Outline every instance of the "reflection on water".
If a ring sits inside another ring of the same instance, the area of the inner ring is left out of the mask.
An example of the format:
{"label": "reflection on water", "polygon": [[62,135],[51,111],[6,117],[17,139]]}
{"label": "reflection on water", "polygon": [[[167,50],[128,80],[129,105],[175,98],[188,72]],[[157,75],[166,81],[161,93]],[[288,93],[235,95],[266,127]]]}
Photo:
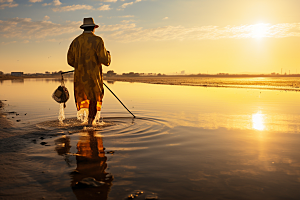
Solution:
{"label": "reflection on water", "polygon": [[[107,164],[107,158],[105,155],[102,138],[93,130],[89,131],[80,133],[81,135],[77,144],[76,163],[76,169],[70,174],[71,178],[71,187],[78,200],[91,199],[103,199],[103,200],[107,199],[111,186],[112,186],[113,176],[106,172]],[[65,136],[55,140],[56,145],[55,149],[58,154],[65,156],[65,162],[71,167],[69,158],[71,146],[70,137]],[[91,185],[97,183],[102,185],[96,187]],[[85,180],[89,180],[89,182],[82,182]]]}
{"label": "reflection on water", "polygon": [[264,115],[260,113],[262,112],[259,112],[257,113],[252,115],[252,120],[253,126],[252,124],[253,129],[260,130],[260,131],[264,130],[265,127],[264,122]]}
{"label": "reflection on water", "polygon": [[11,83],[20,83],[24,84],[24,79],[13,79],[12,78]]}
{"label": "reflection on water", "polygon": [[113,80],[107,80],[107,83],[110,84],[114,84],[116,82]]}

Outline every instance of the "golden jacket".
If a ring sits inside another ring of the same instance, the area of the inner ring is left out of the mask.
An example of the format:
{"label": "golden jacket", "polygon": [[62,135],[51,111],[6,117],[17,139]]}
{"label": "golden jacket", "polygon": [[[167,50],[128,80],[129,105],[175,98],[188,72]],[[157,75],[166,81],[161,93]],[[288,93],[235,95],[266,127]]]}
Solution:
{"label": "golden jacket", "polygon": [[103,83],[102,64],[109,66],[111,61],[111,57],[104,47],[104,43],[101,37],[97,36],[93,32],[83,33],[74,39],[69,48],[67,55],[67,60],[69,65],[75,68],[74,79],[74,91],[75,101],[78,111],[82,108],[89,108],[89,100],[97,101],[97,110],[100,111],[101,110],[102,100],[104,93],[103,87]]}

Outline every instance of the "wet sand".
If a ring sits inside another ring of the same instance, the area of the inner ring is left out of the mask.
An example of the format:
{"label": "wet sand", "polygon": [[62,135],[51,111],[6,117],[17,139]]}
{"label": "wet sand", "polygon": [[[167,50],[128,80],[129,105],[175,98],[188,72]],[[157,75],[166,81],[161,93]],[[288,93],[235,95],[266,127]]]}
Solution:
{"label": "wet sand", "polygon": [[7,114],[3,111],[5,104],[0,101],[0,178],[0,199],[14,200],[17,199],[67,199],[60,194],[50,192],[41,184],[32,178],[30,174],[35,173],[43,173],[41,172],[35,171],[35,164],[29,162],[26,154],[22,152],[28,145],[31,140],[38,137],[38,135],[33,136],[25,133],[20,134],[20,133],[14,131],[14,128],[11,121],[7,119]]}

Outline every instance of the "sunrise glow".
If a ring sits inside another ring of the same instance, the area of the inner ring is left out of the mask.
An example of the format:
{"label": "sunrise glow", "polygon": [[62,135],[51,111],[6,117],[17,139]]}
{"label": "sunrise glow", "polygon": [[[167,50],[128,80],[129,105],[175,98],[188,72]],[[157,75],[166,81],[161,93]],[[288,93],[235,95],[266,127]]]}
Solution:
{"label": "sunrise glow", "polygon": [[196,0],[187,1],[159,0],[75,0],[71,1],[53,0],[0,0],[0,47],[1,71],[8,74],[12,71],[20,71],[26,73],[41,73],[59,71],[66,71],[71,69],[66,60],[66,52],[72,40],[82,33],[80,26],[84,17],[93,17],[95,22],[99,27],[95,33],[103,38],[106,48],[111,52],[112,58],[111,67],[104,68],[104,72],[112,70],[119,74],[131,72],[150,73],[180,74],[184,70],[184,74],[247,73],[254,74],[269,73],[285,71],[292,73],[300,72],[300,59],[299,55],[300,35],[300,14],[299,9],[300,1],[279,1],[267,0],[263,1],[209,0],[200,1]]}
{"label": "sunrise glow", "polygon": [[260,23],[258,24],[256,24],[252,26],[252,37],[255,38],[259,39],[267,36],[268,30],[268,26],[269,26],[268,24]]}

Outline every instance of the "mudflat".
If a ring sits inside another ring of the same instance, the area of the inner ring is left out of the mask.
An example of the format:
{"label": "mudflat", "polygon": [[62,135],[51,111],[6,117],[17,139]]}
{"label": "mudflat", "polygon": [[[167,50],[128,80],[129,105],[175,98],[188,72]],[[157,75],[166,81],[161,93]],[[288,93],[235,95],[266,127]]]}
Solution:
{"label": "mudflat", "polygon": [[260,76],[254,77],[249,76],[247,77],[231,77],[209,76],[205,77],[189,76],[138,76],[134,77],[126,76],[113,76],[111,77],[104,77],[107,81],[112,83],[115,81],[132,82],[147,83],[152,84],[175,85],[187,86],[210,87],[238,88],[250,89],[248,88],[257,89],[284,90],[293,91],[300,91],[300,81],[298,77],[258,77]]}

